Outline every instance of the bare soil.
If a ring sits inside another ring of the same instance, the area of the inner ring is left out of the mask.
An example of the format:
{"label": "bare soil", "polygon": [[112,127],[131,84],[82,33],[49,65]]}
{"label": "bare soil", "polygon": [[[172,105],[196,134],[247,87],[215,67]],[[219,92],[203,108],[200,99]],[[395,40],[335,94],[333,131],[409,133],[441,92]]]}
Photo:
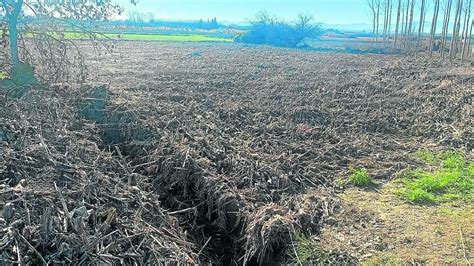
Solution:
{"label": "bare soil", "polygon": [[[156,263],[163,262],[240,264],[298,262],[294,237],[297,231],[318,242],[322,250],[334,255],[324,262],[353,263],[384,255],[393,256],[405,263],[462,263],[469,259],[473,244],[472,219],[466,218],[458,228],[449,226],[442,233],[449,241],[432,234],[432,228],[450,224],[453,220],[440,216],[431,221],[432,209],[413,206],[394,198],[386,190],[368,191],[342,187],[335,180],[347,179],[349,166],[365,167],[379,183],[389,185],[401,170],[421,165],[411,154],[422,148],[435,150],[452,148],[464,151],[471,156],[474,148],[472,110],[474,70],[467,65],[394,56],[321,53],[230,44],[181,44],[142,42],[122,42],[117,44],[114,56],[96,56],[91,60],[92,86],[73,87],[60,86],[33,90],[21,100],[5,98],[0,112],[2,127],[3,170],[0,180],[6,186],[1,192],[3,213],[12,208],[16,211],[0,222],[0,231],[7,233],[0,240],[0,261],[32,261]],[[461,212],[473,206],[467,203],[452,210]],[[455,245],[461,230],[464,245]],[[50,214],[45,216],[45,206],[50,206]],[[46,231],[54,237],[45,240]],[[437,246],[428,244],[438,240]]]}

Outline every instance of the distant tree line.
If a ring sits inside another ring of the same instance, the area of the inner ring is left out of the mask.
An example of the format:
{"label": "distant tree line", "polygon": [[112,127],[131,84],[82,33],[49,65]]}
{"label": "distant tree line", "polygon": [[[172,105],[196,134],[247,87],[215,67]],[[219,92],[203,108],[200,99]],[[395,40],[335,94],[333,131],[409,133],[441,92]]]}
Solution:
{"label": "distant tree line", "polygon": [[[438,54],[442,57],[448,57],[451,59],[459,57],[463,59],[472,57],[471,41],[474,24],[474,19],[471,18],[472,8],[472,0],[367,0],[367,4],[371,12],[373,25],[372,30],[376,43],[381,43],[387,48],[391,46],[404,52],[415,54],[422,51],[427,51],[430,56]],[[394,30],[390,27],[395,24]],[[432,22],[427,26],[426,22]],[[413,23],[417,20],[418,24]]]}
{"label": "distant tree line", "polygon": [[282,47],[296,47],[304,45],[304,41],[308,38],[316,38],[322,35],[322,31],[320,25],[313,23],[313,17],[310,15],[301,13],[295,22],[291,23],[285,21],[272,16],[265,12],[260,12],[251,22],[250,20],[251,25],[250,29],[245,34],[237,37],[236,41],[253,44],[264,44]]}
{"label": "distant tree line", "polygon": [[165,21],[157,20],[154,13],[150,12],[146,13],[137,11],[131,11],[127,13],[127,17],[125,21],[131,24],[139,25],[158,26],[179,27],[195,29],[208,29],[206,30],[217,29],[221,27],[221,26],[218,22],[216,17],[209,19],[205,20],[201,19],[198,21]]}
{"label": "distant tree line", "polygon": [[200,19],[198,23],[198,28],[203,29],[218,29],[220,27],[217,21],[217,18],[215,17],[209,20],[209,18],[206,23],[203,19]]}

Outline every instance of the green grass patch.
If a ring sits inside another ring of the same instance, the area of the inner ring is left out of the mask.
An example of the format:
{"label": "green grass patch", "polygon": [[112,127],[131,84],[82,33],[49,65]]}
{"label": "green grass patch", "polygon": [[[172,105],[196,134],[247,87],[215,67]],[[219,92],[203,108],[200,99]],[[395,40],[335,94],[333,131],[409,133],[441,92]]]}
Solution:
{"label": "green grass patch", "polygon": [[368,175],[367,170],[363,168],[359,169],[355,169],[351,167],[349,170],[350,170],[351,174],[348,181],[352,184],[359,187],[366,187],[374,185],[374,182],[371,176]]}
{"label": "green grass patch", "polygon": [[321,248],[316,242],[308,238],[301,232],[297,232],[294,237],[295,252],[298,257],[296,263],[304,265],[327,265],[335,261],[335,259],[341,260],[342,259],[351,260],[353,258],[345,254],[334,251],[326,251]]}
{"label": "green grass patch", "polygon": [[470,200],[474,199],[474,163],[466,161],[463,154],[456,152],[449,151],[436,154],[425,152],[416,154],[423,160],[430,165],[436,168],[432,171],[417,170],[408,172],[403,178],[403,182],[404,188],[397,191],[405,200],[415,203],[433,203],[450,201],[455,200]]}
{"label": "green grass patch", "polygon": [[470,176],[474,176],[474,162],[470,162],[468,166],[468,167],[467,171]]}
{"label": "green grass patch", "polygon": [[425,150],[420,150],[415,153],[416,157],[422,160],[431,165],[433,165],[435,164],[437,160],[436,156],[433,152]]}
{"label": "green grass patch", "polygon": [[320,249],[316,245],[316,244],[306,237],[305,237],[303,233],[299,232],[295,234],[295,250],[298,257],[299,261],[303,264],[311,262],[311,260],[318,257],[321,253]]}
{"label": "green grass patch", "polygon": [[422,160],[426,163],[431,166],[441,166],[452,169],[458,168],[464,166],[465,163],[464,154],[456,151],[445,151],[437,153],[425,150],[420,150],[415,153],[416,157]]}
{"label": "green grass patch", "polygon": [[454,152],[445,152],[440,155],[441,163],[443,168],[446,169],[454,170],[459,169],[463,169],[467,163],[464,158],[463,154],[458,153]]}
{"label": "green grass patch", "polygon": [[388,266],[402,265],[402,259],[398,258],[393,255],[387,255],[383,254],[365,260],[361,262],[361,266],[377,266],[381,265]]}
{"label": "green grass patch", "polygon": [[[136,34],[132,33],[128,34],[122,34],[119,38],[119,34],[101,33],[94,33],[90,34],[77,32],[65,32],[63,38],[70,40],[76,40],[89,39],[93,37],[99,39],[125,40],[130,41],[152,41],[175,42],[233,42],[233,39],[224,37],[204,35],[200,34]],[[53,32],[49,35],[56,38],[62,38],[59,34]],[[32,37],[35,35],[32,33],[27,33],[27,37]]]}
{"label": "green grass patch", "polygon": [[[233,40],[229,38],[214,36],[194,34],[187,35],[169,34],[122,34],[119,39],[119,34],[98,34],[97,36],[98,38],[120,40],[139,41],[159,41],[182,42],[232,42]],[[65,39],[87,39],[91,37],[86,34],[75,32],[67,32],[63,35]]]}
{"label": "green grass patch", "polygon": [[9,76],[7,72],[1,71],[0,72],[0,80],[3,80],[9,78]]}

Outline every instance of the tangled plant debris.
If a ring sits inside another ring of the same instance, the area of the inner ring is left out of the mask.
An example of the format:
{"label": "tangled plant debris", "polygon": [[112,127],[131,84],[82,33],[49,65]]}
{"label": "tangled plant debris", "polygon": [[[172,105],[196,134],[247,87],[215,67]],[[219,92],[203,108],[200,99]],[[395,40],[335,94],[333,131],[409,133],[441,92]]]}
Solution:
{"label": "tangled plant debris", "polygon": [[[471,150],[472,122],[468,118],[471,101],[469,87],[474,80],[456,67],[448,75],[441,64],[403,61],[396,57],[379,58],[374,56],[332,55],[272,49],[265,50],[223,45],[217,51],[214,46],[193,44],[181,45],[139,43],[141,49],[133,49],[124,59],[129,63],[118,66],[104,58],[100,63],[104,70],[96,72],[98,80],[105,82],[113,77],[110,86],[34,89],[21,99],[2,98],[0,135],[2,148],[0,172],[2,212],[0,247],[0,262],[18,262],[18,252],[22,263],[93,263],[158,264],[164,262],[183,264],[209,263],[236,264],[298,262],[295,252],[295,236],[302,234],[309,240],[327,223],[337,224],[332,214],[343,211],[334,191],[334,179],[347,177],[349,165],[363,165],[374,179],[387,179],[416,161],[402,154],[417,150],[422,141]],[[329,251],[325,255],[337,262],[355,260]],[[134,70],[135,65],[158,65],[157,69]],[[197,58],[187,56],[198,49],[203,56]],[[124,42],[117,48],[127,51],[131,44]],[[149,56],[133,54],[151,51]]]}
{"label": "tangled plant debris", "polygon": [[35,264],[48,263],[145,263],[173,262],[186,264],[199,262],[194,245],[186,240],[185,234],[172,216],[167,215],[147,180],[131,173],[116,154],[99,148],[102,144],[98,127],[80,118],[75,96],[71,96],[71,91],[56,93],[49,91],[35,90],[22,100],[8,99],[2,103],[4,107],[1,111],[2,132],[6,132],[7,139],[2,142],[2,153],[1,190],[2,204],[1,236],[0,241],[2,249],[0,260],[4,263],[14,262]]}

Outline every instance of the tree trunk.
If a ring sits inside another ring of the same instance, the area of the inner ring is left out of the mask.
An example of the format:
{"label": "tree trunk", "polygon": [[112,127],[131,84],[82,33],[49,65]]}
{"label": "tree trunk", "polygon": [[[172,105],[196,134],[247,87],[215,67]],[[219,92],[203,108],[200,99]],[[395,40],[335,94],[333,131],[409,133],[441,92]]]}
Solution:
{"label": "tree trunk", "polygon": [[408,27],[408,34],[407,38],[408,40],[408,44],[409,46],[411,42],[411,38],[413,23],[414,9],[415,5],[415,0],[412,0],[410,8],[410,15]]}
{"label": "tree trunk", "polygon": [[386,43],[387,37],[388,22],[389,4],[390,0],[385,0],[384,9],[384,19],[383,36],[383,43]]}
{"label": "tree trunk", "polygon": [[375,0],[367,0],[367,3],[369,7],[372,12],[372,22],[373,24],[372,33],[374,37],[373,39],[375,42],[376,38],[376,7]]}
{"label": "tree trunk", "polygon": [[376,11],[374,6],[372,11],[373,13],[373,30],[374,40],[376,37]]}
{"label": "tree trunk", "polygon": [[435,39],[437,26],[437,22],[439,13],[440,0],[435,0],[435,4],[433,16],[430,33],[429,46],[429,53],[432,57],[433,47],[435,44]]}
{"label": "tree trunk", "polygon": [[451,59],[455,57],[457,53],[458,39],[460,25],[461,17],[462,10],[463,0],[458,0],[457,3],[454,25],[450,49],[450,57]]}
{"label": "tree trunk", "polygon": [[404,28],[406,28],[405,17],[405,7],[402,3],[401,16],[401,23],[400,38],[402,39],[404,37],[406,29]]}
{"label": "tree trunk", "polygon": [[[399,28],[400,24],[401,10],[401,0],[398,0],[397,17],[395,32],[394,47],[396,47],[398,36]],[[403,26],[402,24],[402,28],[403,30]]]}
{"label": "tree trunk", "polygon": [[391,0],[389,2],[389,7],[388,24],[388,28],[387,32],[388,36],[387,41],[391,40],[390,39],[391,26],[392,20],[392,13],[393,1]]}
{"label": "tree trunk", "polygon": [[462,56],[461,54],[461,59],[464,60],[466,53],[466,49],[470,48],[469,47],[468,43],[469,33],[469,26],[471,11],[472,4],[472,0],[469,0],[469,2],[467,4],[465,12],[466,12],[465,17],[463,33],[462,52],[461,50]]}
{"label": "tree trunk", "polygon": [[18,45],[18,18],[20,14],[23,4],[23,0],[19,0],[10,4],[3,0],[1,1],[5,10],[6,16],[8,20],[8,27],[10,36],[9,36],[12,67],[12,77],[17,77],[20,64]]}
{"label": "tree trunk", "polygon": [[420,13],[420,17],[418,31],[417,39],[415,49],[415,53],[418,52],[420,43],[422,37],[424,25],[425,11],[425,1],[427,0],[422,0],[421,5]]}
{"label": "tree trunk", "polygon": [[379,26],[380,10],[380,0],[378,0],[377,3],[376,21],[376,43],[378,38],[379,32]]}
{"label": "tree trunk", "polygon": [[[405,21],[405,29],[404,33],[405,37],[404,43],[405,49],[408,45],[408,41],[409,34],[408,30],[409,22],[409,14],[411,2],[410,0],[407,0],[406,10]],[[413,1],[415,0],[411,0]]]}
{"label": "tree trunk", "polygon": [[471,42],[472,36],[474,25],[474,19],[472,19],[469,33],[467,43],[467,56],[468,58],[472,56],[472,54],[471,54],[473,49],[471,47]]}
{"label": "tree trunk", "polygon": [[18,66],[20,61],[19,58],[18,43],[18,39],[17,20],[15,19],[9,19],[8,26],[9,24],[9,32],[10,36],[9,36],[12,65],[12,74],[14,77],[14,73]]}
{"label": "tree trunk", "polygon": [[445,51],[446,49],[447,39],[449,27],[450,18],[451,16],[452,0],[448,0],[444,16],[443,30],[442,35],[441,45],[440,50],[442,58],[444,58]]}
{"label": "tree trunk", "polygon": [[384,44],[385,42],[386,34],[387,18],[387,12],[388,0],[383,0],[385,1],[384,4],[383,9],[384,13],[383,22],[382,41]]}

